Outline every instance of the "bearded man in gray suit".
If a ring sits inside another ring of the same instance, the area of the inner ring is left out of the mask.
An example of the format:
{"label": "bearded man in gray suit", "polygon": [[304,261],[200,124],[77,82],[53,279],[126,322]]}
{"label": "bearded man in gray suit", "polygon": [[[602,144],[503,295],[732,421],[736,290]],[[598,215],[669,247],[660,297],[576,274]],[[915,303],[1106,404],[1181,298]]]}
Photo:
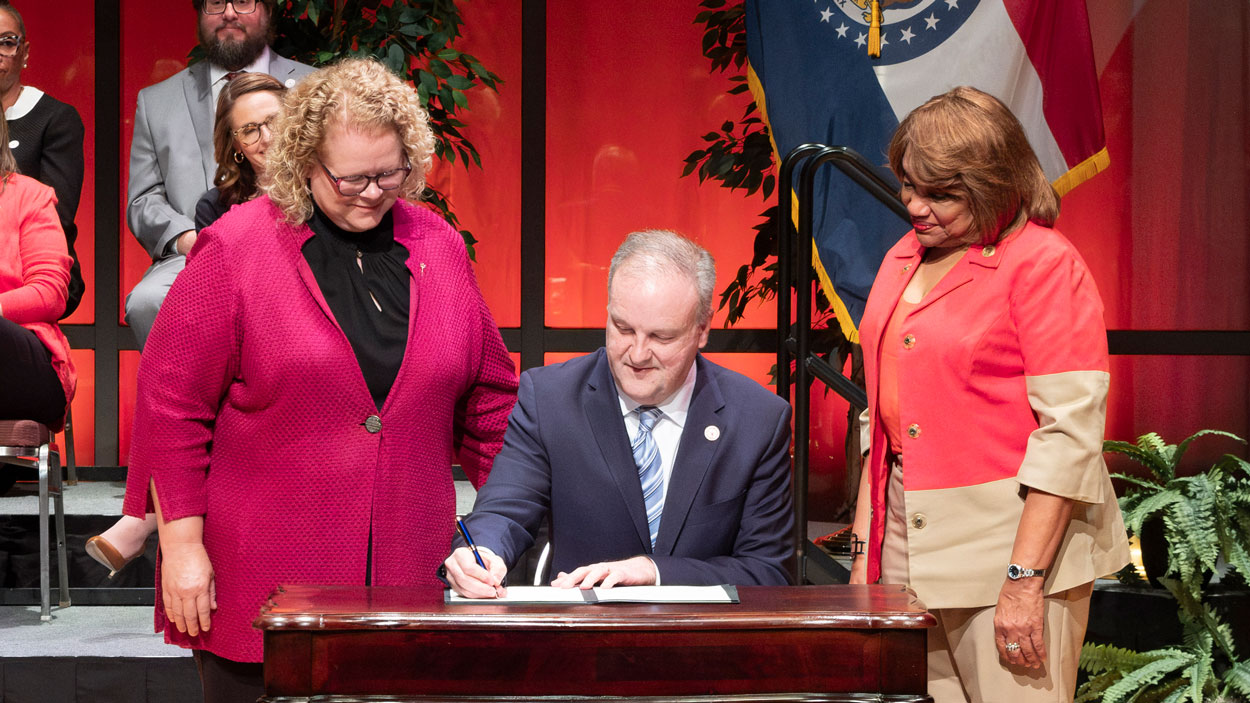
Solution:
{"label": "bearded man in gray suit", "polygon": [[142,347],[168,289],[185,264],[185,256],[195,242],[194,213],[196,202],[212,186],[216,168],[212,139],[216,102],[222,86],[238,72],[264,71],[290,87],[314,68],[277,56],[269,47],[274,35],[273,17],[275,0],[191,0],[198,14],[198,36],[208,58],[138,93],[129,170],[127,224],[154,261],[128,296],[125,305],[126,319]]}

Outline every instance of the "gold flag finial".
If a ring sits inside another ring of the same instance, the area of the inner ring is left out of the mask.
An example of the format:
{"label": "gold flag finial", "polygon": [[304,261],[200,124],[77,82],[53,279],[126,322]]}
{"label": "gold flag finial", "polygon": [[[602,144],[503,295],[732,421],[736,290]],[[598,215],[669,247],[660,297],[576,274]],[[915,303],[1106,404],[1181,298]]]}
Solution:
{"label": "gold flag finial", "polygon": [[871,0],[870,13],[870,21],[867,48],[868,55],[872,58],[879,58],[881,53],[881,33],[882,13],[880,0]]}

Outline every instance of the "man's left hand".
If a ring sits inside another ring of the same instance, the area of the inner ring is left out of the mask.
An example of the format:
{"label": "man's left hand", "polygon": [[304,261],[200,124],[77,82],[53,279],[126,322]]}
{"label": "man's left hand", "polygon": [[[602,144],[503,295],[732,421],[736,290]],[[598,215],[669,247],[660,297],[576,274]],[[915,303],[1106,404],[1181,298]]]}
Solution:
{"label": "man's left hand", "polygon": [[654,562],[646,556],[639,556],[620,561],[596,563],[580,567],[570,573],[560,572],[551,585],[557,588],[574,588],[589,589],[597,586],[607,588],[619,585],[654,585],[657,580],[657,572]]}

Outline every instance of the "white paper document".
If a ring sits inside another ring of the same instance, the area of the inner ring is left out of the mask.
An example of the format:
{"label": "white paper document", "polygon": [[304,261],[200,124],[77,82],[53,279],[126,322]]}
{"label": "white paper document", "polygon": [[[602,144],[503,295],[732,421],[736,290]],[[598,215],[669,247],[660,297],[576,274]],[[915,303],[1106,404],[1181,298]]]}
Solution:
{"label": "white paper document", "polygon": [[444,600],[449,603],[472,604],[504,603],[519,604],[685,603],[739,603],[736,586],[712,586],[620,586],[611,588],[575,589],[563,589],[546,586],[515,586],[506,588],[507,594],[504,598],[486,599],[465,598],[448,589]]}

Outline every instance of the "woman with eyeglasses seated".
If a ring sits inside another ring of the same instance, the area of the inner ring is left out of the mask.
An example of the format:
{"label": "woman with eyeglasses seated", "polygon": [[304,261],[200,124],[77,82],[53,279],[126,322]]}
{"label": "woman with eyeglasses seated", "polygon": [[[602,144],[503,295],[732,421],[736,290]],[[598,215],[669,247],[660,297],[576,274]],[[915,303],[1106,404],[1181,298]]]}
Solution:
{"label": "woman with eyeglasses seated", "polygon": [[234,206],[253,199],[260,193],[259,182],[265,171],[265,155],[271,140],[273,123],[279,113],[286,88],[276,79],[265,73],[246,73],[238,76],[224,86],[219,97],[213,137],[215,159],[218,164],[212,188],[196,203],[195,226],[197,232],[212,224]]}
{"label": "woman with eyeglasses seated", "polygon": [[[436,571],[451,546],[456,506],[451,466],[457,457],[469,479],[480,487],[502,440],[518,384],[512,362],[481,295],[460,234],[431,210],[409,201],[422,193],[435,142],[416,92],[375,61],[352,59],[313,73],[287,94],[267,152],[265,194],[241,205],[201,232],[153,327],[140,364],[130,467],[133,476],[149,476],[160,531],[156,624],[169,642],[196,650],[207,701],[254,699],[262,693],[262,634],[250,625],[269,595],[280,583],[442,587]],[[128,502],[128,515],[143,508]]]}
{"label": "woman with eyeglasses seated", "polygon": [[[281,108],[281,100],[287,89],[278,80],[267,74],[255,72],[241,74],[225,85],[219,95],[213,137],[215,159],[218,164],[213,186],[197,203],[195,215],[196,232],[212,224],[234,206],[255,198],[259,193],[259,179],[265,168],[264,157],[271,138],[271,126]],[[110,578],[144,552],[148,537],[157,529],[155,514],[147,510],[142,517],[125,515],[103,533],[87,540],[85,550],[90,556],[110,570]],[[134,483],[137,492],[136,505],[146,501],[148,477],[137,477]],[[193,246],[196,233],[188,234]]]}
{"label": "woman with eyeglasses seated", "polygon": [[56,196],[55,208],[72,262],[66,306],[57,315],[62,320],[77,309],[86,289],[74,246],[78,232],[75,220],[83,184],[84,172],[83,140],[85,127],[75,108],[20,80],[29,60],[30,44],[22,16],[9,1],[0,0],[0,100],[8,126],[9,137],[6,141],[16,161],[18,172],[53,188]]}

